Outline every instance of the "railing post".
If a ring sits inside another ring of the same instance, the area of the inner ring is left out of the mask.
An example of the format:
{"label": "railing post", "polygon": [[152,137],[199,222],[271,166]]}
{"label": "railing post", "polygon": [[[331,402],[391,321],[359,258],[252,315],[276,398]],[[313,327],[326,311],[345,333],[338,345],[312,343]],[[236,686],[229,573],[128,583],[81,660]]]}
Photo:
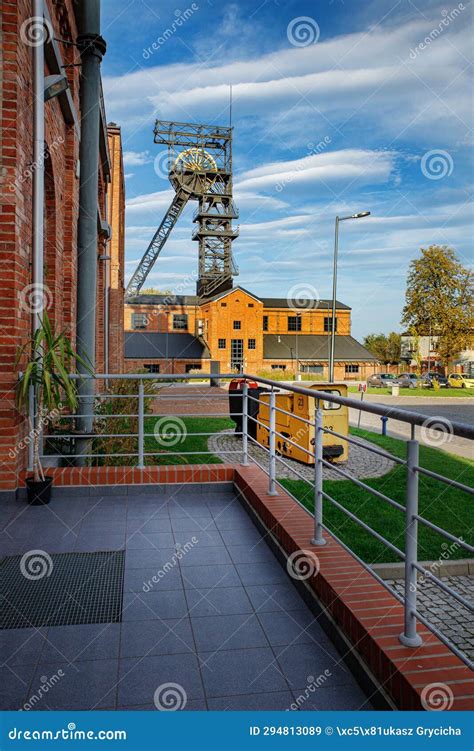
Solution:
{"label": "railing post", "polygon": [[35,408],[35,390],[32,384],[29,386],[28,403],[28,415],[29,433],[28,456],[28,471],[32,472],[34,468],[34,430],[36,429]]}
{"label": "railing post", "polygon": [[419,458],[419,443],[415,440],[408,440],[407,445],[407,461],[405,543],[405,582],[404,605],[404,631],[399,637],[400,642],[406,647],[416,647],[422,645],[422,639],[417,633],[417,620],[415,615],[417,607],[417,572],[415,565],[418,561],[418,523],[415,517],[418,513],[418,473],[417,469]]}
{"label": "railing post", "polygon": [[313,545],[322,546],[327,543],[323,536],[323,529],[322,525],[323,519],[323,466],[322,462],[323,458],[323,414],[318,400],[315,416],[315,429],[314,433],[315,447],[314,480],[314,537],[311,541]]}
{"label": "railing post", "polygon": [[276,394],[272,387],[270,394],[269,434],[269,491],[269,495],[278,495],[276,488]]}
{"label": "railing post", "polygon": [[243,385],[242,404],[242,466],[249,466],[248,457],[248,383],[245,381]]}
{"label": "railing post", "polygon": [[138,390],[138,468],[144,468],[144,397],[144,385],[142,380],[140,380]]}

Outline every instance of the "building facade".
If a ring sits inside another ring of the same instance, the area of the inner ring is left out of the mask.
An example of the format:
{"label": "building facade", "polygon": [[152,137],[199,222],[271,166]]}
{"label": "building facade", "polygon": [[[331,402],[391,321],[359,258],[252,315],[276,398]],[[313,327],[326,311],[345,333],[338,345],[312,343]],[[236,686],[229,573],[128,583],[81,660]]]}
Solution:
{"label": "building facade", "polygon": [[474,349],[468,349],[461,351],[455,359],[450,364],[448,369],[444,367],[443,363],[438,353],[438,344],[440,337],[436,335],[428,336],[420,336],[416,337],[409,333],[403,333],[401,336],[401,359],[411,371],[432,372],[436,371],[446,375],[448,371],[466,374],[470,377],[474,377]]}
{"label": "building facade", "polygon": [[[330,340],[332,325],[331,301],[325,300],[303,300],[298,303],[281,298],[260,298],[240,286],[205,300],[192,296],[143,295],[127,300],[125,306],[125,361],[128,372],[144,368],[154,372],[167,373],[209,369],[211,361],[218,362],[221,373],[243,371],[256,373],[284,371],[313,373],[315,378],[327,378]],[[335,380],[364,380],[379,367],[373,355],[351,336],[351,309],[338,301],[336,308]]]}
{"label": "building facade", "polygon": [[[79,159],[81,124],[80,92],[81,80],[81,58],[75,43],[78,36],[78,4],[72,0],[45,0],[43,23],[34,17],[32,0],[0,3],[1,56],[0,91],[0,154],[1,160],[0,195],[0,381],[1,395],[0,418],[0,491],[17,487],[19,473],[26,467],[28,422],[15,408],[15,388],[22,363],[16,364],[17,352],[31,336],[35,312],[46,309],[55,329],[67,332],[73,345],[76,341],[79,195],[80,166]],[[123,177],[115,177],[121,170],[121,147],[119,137],[113,128],[108,135],[102,96],[100,106],[99,168],[97,202],[98,243],[97,250],[96,367],[101,370],[106,366],[107,352],[114,353],[109,360],[109,370],[122,370],[123,332],[122,323],[109,327],[111,306],[119,311],[123,306],[123,280],[117,272],[117,265],[123,265],[123,212],[115,212],[115,237],[111,244],[108,217],[112,201],[123,202]],[[43,39],[45,76],[67,77],[67,87],[44,104],[44,256],[42,289],[38,291],[33,283],[33,242],[35,229],[33,205],[33,183],[36,166],[33,155],[34,51],[39,39]],[[107,260],[109,253],[113,256],[109,274]],[[111,291],[108,298],[109,276]]]}

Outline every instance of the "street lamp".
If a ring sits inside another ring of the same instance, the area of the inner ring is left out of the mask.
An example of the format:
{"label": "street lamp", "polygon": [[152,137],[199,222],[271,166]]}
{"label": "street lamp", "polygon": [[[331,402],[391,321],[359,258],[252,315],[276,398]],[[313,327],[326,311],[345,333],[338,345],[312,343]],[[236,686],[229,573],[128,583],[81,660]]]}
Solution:
{"label": "street lamp", "polygon": [[333,383],[334,377],[334,362],[335,346],[336,312],[337,273],[338,242],[339,228],[339,223],[346,220],[363,218],[370,215],[370,211],[365,211],[342,217],[336,216],[335,223],[334,259],[333,262],[333,288],[332,303],[331,334],[328,381]]}

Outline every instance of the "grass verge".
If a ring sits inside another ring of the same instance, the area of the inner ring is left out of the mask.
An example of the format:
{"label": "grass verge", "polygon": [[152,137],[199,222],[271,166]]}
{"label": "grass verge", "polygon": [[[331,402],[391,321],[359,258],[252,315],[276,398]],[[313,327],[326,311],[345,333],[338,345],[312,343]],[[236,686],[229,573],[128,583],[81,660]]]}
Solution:
{"label": "grass verge", "polygon": [[[145,418],[145,433],[153,434],[145,437],[145,453],[158,452],[150,456],[145,456],[146,464],[160,465],[169,464],[185,464],[222,463],[221,459],[217,456],[212,454],[206,454],[209,436],[199,435],[199,433],[216,433],[226,429],[235,427],[235,423],[228,418],[194,417],[185,417],[179,418],[171,416],[165,417],[154,416]],[[160,433],[169,431],[169,438],[165,438],[160,444],[154,435],[155,427],[160,419],[162,420]],[[172,432],[177,430],[186,434],[182,440]],[[180,452],[197,452],[190,455],[184,455]]]}
{"label": "grass verge", "polygon": [[[430,388],[400,388],[399,392],[400,396],[421,397],[449,398],[454,397],[474,397],[474,389],[470,389],[442,388],[438,390]],[[382,395],[391,395],[391,389],[383,388],[368,387],[366,393]],[[351,393],[358,393],[358,388],[354,386],[350,386],[348,390]]]}
{"label": "grass verge", "polygon": [[[419,511],[422,516],[454,535],[472,544],[472,512],[468,494],[420,474],[419,487]],[[404,550],[404,513],[348,481],[325,480],[323,490],[399,548]],[[325,498],[324,503],[324,523],[368,564],[399,561],[397,556],[332,504]],[[448,454],[437,449],[420,445],[420,466],[469,485],[474,484],[474,463],[466,459]],[[458,559],[467,557],[467,551],[419,523],[419,560]],[[402,466],[397,465],[383,477],[365,480],[368,485],[405,506],[405,489],[406,469]],[[368,440],[398,457],[405,458],[405,442],[361,429],[351,428],[351,434]],[[314,507],[312,486],[301,480],[282,479],[281,484],[286,488],[311,511]]]}

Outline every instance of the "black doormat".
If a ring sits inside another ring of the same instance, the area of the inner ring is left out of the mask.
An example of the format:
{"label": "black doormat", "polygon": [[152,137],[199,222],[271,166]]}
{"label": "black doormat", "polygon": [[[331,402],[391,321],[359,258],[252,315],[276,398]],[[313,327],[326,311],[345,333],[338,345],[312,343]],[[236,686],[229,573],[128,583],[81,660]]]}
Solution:
{"label": "black doormat", "polygon": [[120,622],[122,617],[124,565],[124,551],[95,552],[91,553],[69,553],[49,555],[43,551],[37,550],[21,555],[2,558],[0,562],[0,629],[5,629],[83,624]]}

